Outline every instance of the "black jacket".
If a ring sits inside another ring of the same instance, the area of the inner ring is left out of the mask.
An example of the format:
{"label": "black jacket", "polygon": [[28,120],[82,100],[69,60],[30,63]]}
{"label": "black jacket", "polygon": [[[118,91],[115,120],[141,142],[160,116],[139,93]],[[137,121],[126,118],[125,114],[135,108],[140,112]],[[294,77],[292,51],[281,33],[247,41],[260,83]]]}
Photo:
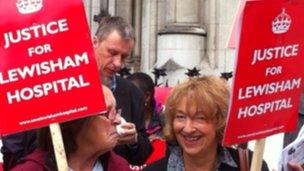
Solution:
{"label": "black jacket", "polygon": [[138,134],[138,143],[135,145],[129,146],[131,145],[125,145],[117,146],[114,150],[115,152],[125,158],[130,164],[135,165],[140,165],[144,164],[144,163],[151,152],[152,148],[149,140],[145,132],[144,121],[144,96],[142,92],[130,81],[117,76],[116,77],[116,87],[113,93],[115,97],[117,103],[117,107],[122,109],[122,116],[127,122],[131,122],[135,124]]}
{"label": "black jacket", "polygon": [[12,168],[20,162],[23,158],[29,154],[37,147],[36,138],[36,134],[35,130],[31,130],[27,131],[21,132],[14,134],[12,134],[2,138],[3,145],[1,149],[1,153],[3,154],[3,167],[4,171],[6,171]]}

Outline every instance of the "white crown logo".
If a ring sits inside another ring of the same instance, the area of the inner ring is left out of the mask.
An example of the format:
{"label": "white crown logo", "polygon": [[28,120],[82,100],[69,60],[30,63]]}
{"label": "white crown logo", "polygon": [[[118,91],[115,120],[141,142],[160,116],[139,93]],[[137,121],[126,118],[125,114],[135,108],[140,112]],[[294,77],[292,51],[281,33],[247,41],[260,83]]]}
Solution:
{"label": "white crown logo", "polygon": [[275,34],[279,34],[286,33],[288,31],[292,21],[290,16],[286,13],[285,12],[285,8],[283,8],[281,13],[273,20],[272,25],[272,32]]}
{"label": "white crown logo", "polygon": [[40,10],[43,6],[43,0],[18,0],[16,4],[17,7],[19,12],[23,14],[27,14],[35,12]]}

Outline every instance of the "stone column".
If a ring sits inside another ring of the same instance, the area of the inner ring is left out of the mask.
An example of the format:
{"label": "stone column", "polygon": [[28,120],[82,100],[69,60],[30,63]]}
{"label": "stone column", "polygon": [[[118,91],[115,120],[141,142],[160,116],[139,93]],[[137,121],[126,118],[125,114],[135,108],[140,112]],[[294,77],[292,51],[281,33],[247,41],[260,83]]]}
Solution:
{"label": "stone column", "polygon": [[133,10],[134,12],[133,5],[133,0],[116,0],[115,9],[115,15],[120,16],[127,20],[127,21],[133,25]]}
{"label": "stone column", "polygon": [[157,43],[157,62],[156,64],[157,68],[166,68],[168,76],[163,80],[159,80],[164,82],[168,81],[169,85],[174,85],[181,81],[187,77],[185,74],[188,70],[186,69],[192,69],[195,67],[200,69],[200,65],[201,61],[204,56],[204,52],[205,42],[206,33],[202,25],[201,16],[202,9],[203,5],[202,0],[166,0],[166,13],[165,24],[163,28],[158,32]]}
{"label": "stone column", "polygon": [[92,20],[94,20],[94,15],[95,15],[99,14],[101,7],[101,0],[83,0],[86,12],[87,19],[89,27],[90,27],[91,32],[92,36],[95,32],[98,26],[98,24]]}
{"label": "stone column", "polygon": [[116,0],[108,0],[108,11],[110,15],[114,16],[116,11]]}
{"label": "stone column", "polygon": [[234,50],[227,49],[227,42],[230,34],[232,21],[235,14],[238,3],[241,0],[231,0],[227,4],[225,0],[206,0],[205,3],[206,7],[207,7],[204,13],[205,15],[204,19],[206,28],[208,35],[206,50],[206,56],[201,65],[203,69],[204,67],[203,73],[206,74],[220,75],[220,73],[225,72],[230,72],[234,70],[234,65],[236,54]]}
{"label": "stone column", "polygon": [[142,0],[142,23],[141,40],[142,44],[141,45],[141,71],[148,73],[151,69],[155,63],[156,55],[156,47],[157,27],[157,0]]}
{"label": "stone column", "polygon": [[136,71],[140,70],[141,52],[141,29],[142,5],[142,0],[135,0],[134,7],[135,8],[134,13],[134,25],[135,39],[135,45],[134,49],[133,54],[134,65],[133,66],[135,71]]}

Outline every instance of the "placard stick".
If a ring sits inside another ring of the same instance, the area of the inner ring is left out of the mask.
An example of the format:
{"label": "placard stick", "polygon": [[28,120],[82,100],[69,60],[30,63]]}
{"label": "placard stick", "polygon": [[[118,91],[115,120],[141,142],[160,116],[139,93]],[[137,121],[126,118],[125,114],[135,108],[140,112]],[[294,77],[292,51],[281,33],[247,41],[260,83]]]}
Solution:
{"label": "placard stick", "polygon": [[250,171],[260,171],[261,169],[263,158],[263,156],[265,144],[266,139],[264,138],[262,139],[256,140],[255,143],[254,151],[252,160],[251,162],[251,166]]}
{"label": "placard stick", "polygon": [[67,171],[68,169],[67,161],[64,146],[62,136],[60,128],[60,125],[57,123],[52,123],[54,124],[50,124],[49,126],[51,134],[53,146],[54,147],[54,151],[56,160],[58,171]]}

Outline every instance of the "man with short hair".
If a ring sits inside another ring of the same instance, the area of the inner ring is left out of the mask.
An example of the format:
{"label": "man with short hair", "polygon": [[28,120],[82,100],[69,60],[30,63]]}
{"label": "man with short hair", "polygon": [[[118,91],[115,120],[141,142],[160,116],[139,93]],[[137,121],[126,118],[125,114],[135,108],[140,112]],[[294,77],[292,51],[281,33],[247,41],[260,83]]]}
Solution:
{"label": "man with short hair", "polygon": [[121,144],[114,149],[116,153],[127,159],[130,164],[137,165],[142,165],[145,161],[152,150],[149,140],[145,133],[144,122],[144,97],[142,92],[134,85],[129,81],[115,75],[116,73],[120,71],[124,64],[126,58],[130,55],[133,48],[135,39],[132,27],[121,17],[113,17],[107,16],[102,18],[93,41],[96,60],[103,84],[107,85],[113,92],[117,102],[117,107],[122,109],[122,117],[128,122],[122,125],[124,132],[120,137],[118,142]]}

